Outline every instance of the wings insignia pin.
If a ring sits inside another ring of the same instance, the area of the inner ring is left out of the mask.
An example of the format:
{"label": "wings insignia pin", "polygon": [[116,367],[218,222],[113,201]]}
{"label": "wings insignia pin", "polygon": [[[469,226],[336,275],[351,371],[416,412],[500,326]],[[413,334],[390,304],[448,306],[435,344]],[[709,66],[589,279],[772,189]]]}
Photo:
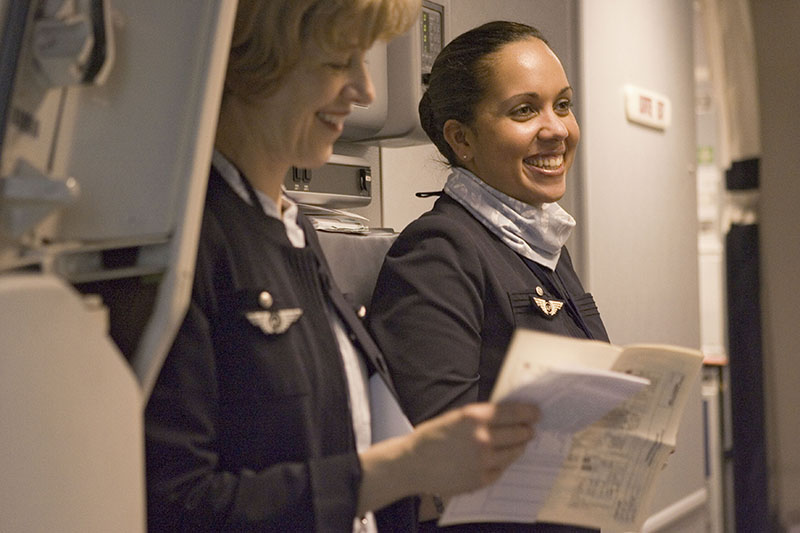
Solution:
{"label": "wings insignia pin", "polygon": [[555,316],[558,311],[562,308],[564,303],[562,301],[554,300],[547,300],[543,298],[533,297],[534,302],[537,306],[547,317],[551,317]]}
{"label": "wings insignia pin", "polygon": [[251,324],[260,329],[267,335],[275,335],[283,333],[302,316],[303,312],[301,308],[289,308],[272,311],[255,311],[246,313],[246,317]]}

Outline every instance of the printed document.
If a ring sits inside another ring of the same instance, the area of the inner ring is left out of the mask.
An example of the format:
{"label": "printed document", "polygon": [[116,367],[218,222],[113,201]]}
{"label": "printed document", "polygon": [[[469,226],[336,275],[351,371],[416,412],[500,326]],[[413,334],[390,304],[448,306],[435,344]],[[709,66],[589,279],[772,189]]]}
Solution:
{"label": "printed document", "polygon": [[581,340],[528,330],[518,330],[514,335],[492,396],[492,402],[511,399],[535,402],[542,412],[535,436],[523,455],[492,486],[450,499],[439,525],[478,522],[552,522],[599,528],[605,531],[638,531],[647,517],[654,481],[674,449],[679,424],[690,387],[699,374],[703,358],[699,351],[665,345],[635,345],[620,347],[597,341]]}

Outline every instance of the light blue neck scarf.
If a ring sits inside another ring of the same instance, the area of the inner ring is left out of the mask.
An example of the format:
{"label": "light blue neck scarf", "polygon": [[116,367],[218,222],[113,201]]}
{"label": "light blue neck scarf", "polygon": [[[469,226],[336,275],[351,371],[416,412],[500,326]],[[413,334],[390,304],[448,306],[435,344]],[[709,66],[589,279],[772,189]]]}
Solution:
{"label": "light blue neck scarf", "polygon": [[576,223],[572,216],[556,203],[547,203],[536,206],[527,204],[511,197],[491,187],[466,169],[455,167],[449,176],[443,190],[459,203],[478,220],[516,253],[554,270],[558,262],[562,248],[569,237]]}

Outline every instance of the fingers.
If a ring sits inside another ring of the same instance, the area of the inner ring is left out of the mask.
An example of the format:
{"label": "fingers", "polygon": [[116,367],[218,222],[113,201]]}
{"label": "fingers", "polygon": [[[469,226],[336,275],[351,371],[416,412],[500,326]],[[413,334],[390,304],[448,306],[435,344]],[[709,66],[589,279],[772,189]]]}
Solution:
{"label": "fingers", "polygon": [[540,413],[539,408],[535,405],[525,403],[511,402],[505,403],[495,404],[495,413],[489,425],[497,426],[506,425],[523,424],[532,425],[539,421]]}
{"label": "fingers", "polygon": [[465,406],[462,410],[462,416],[473,424],[475,438],[478,444],[487,446],[490,451],[523,446],[534,437],[534,426],[539,417],[539,411],[537,407],[529,404],[515,403],[497,404],[477,403]]}
{"label": "fingers", "polygon": [[484,486],[496,480],[504,470],[523,453],[527,444],[534,436],[534,427],[540,413],[535,406],[524,404],[502,404],[474,403],[446,413],[417,426],[412,440],[414,455],[418,463],[416,478],[422,491],[445,495],[454,494]]}
{"label": "fingers", "polygon": [[533,431],[529,429],[511,430],[516,434],[503,440],[503,444],[498,444],[500,439],[494,434],[492,442],[481,447],[475,463],[476,469],[480,477],[480,486],[484,486],[495,481],[501,474],[525,452],[527,444],[533,438]]}
{"label": "fingers", "polygon": [[520,424],[529,425],[533,425],[538,421],[540,414],[538,407],[531,404],[515,402],[509,402],[500,404],[480,403],[470,404],[462,408],[465,415],[472,417],[478,421],[482,421],[493,427],[498,427],[506,425],[516,425]]}
{"label": "fingers", "polygon": [[511,447],[526,443],[533,438],[535,425],[539,418],[539,410],[535,405],[519,403],[489,404],[485,403],[478,403],[465,406],[462,410],[462,415],[474,424],[476,435],[479,439],[483,435],[483,441],[493,448],[502,448]]}
{"label": "fingers", "polygon": [[495,450],[491,456],[492,462],[484,467],[483,472],[482,486],[488,485],[496,481],[506,470],[510,466],[524,453],[525,445],[498,450]]}
{"label": "fingers", "polygon": [[523,454],[527,445],[535,436],[534,426],[539,417],[539,409],[529,404],[507,404],[499,405],[485,404],[472,404],[463,408],[463,415],[474,424],[473,436],[479,451],[478,470],[480,471],[481,485],[486,485],[496,480],[508,466]]}
{"label": "fingers", "polygon": [[487,437],[488,443],[493,450],[500,450],[520,447],[522,450],[526,444],[535,437],[534,427],[530,425],[513,425],[509,426],[494,427],[488,430]]}

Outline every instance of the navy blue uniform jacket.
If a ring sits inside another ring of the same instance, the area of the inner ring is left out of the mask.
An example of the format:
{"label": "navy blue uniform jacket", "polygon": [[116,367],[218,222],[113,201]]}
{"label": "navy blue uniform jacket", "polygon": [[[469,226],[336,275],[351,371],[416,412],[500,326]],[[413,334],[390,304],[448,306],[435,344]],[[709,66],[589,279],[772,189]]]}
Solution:
{"label": "navy blue uniform jacket", "polygon": [[[540,267],[536,274],[526,262],[449,196],[443,193],[431,210],[409,225],[390,248],[379,276],[372,300],[369,325],[388,362],[403,408],[414,424],[451,409],[472,402],[489,399],[513,331],[517,327],[540,330],[562,335],[586,338],[587,334],[564,306],[553,316],[546,316],[533,299],[562,300],[563,296],[550,290],[553,281],[570,295],[591,337],[607,341],[608,337],[592,296],[584,290],[573,268],[567,249],[563,249],[555,274]],[[491,524],[484,527],[469,525],[465,531],[573,531],[559,526]]]}
{"label": "navy blue uniform jacket", "polygon": [[[238,197],[214,170],[209,182],[190,307],[154,388],[146,410],[146,447],[149,531],[352,531],[361,473],[355,446],[343,363],[325,311],[332,301],[359,352],[366,357],[371,370],[383,365],[380,352],[334,284],[310,223],[301,219],[309,245],[299,250],[290,244],[282,222],[270,218]],[[303,314],[282,333],[267,334],[247,319],[250,312],[300,310]],[[265,290],[272,298],[259,297]]]}

